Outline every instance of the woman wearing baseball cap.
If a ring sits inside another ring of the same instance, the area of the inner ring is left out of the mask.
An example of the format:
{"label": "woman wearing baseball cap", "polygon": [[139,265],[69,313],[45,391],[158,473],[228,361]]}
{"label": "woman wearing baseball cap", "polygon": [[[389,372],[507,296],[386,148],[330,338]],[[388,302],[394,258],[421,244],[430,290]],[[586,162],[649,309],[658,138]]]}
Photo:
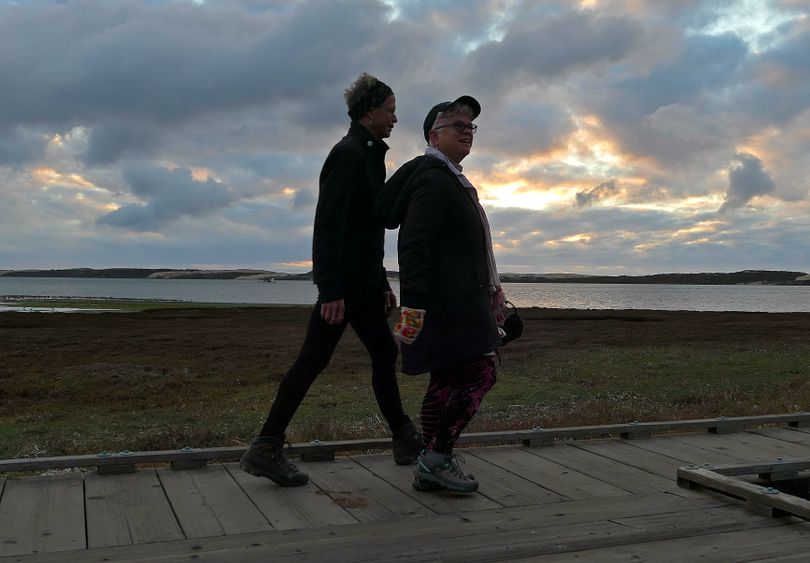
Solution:
{"label": "woman wearing baseball cap", "polygon": [[477,411],[483,397],[496,382],[494,352],[500,341],[498,325],[503,316],[503,297],[493,255],[488,223],[474,187],[464,174],[461,162],[471,151],[477,127],[472,121],[481,113],[480,104],[472,96],[461,96],[455,100],[436,104],[424,119],[423,130],[428,146],[424,154],[403,165],[386,184],[375,203],[376,214],[387,228],[400,227],[398,243],[402,314],[393,331],[400,342],[403,372],[410,374],[430,373],[430,382],[421,406],[421,420],[424,449],[417,462],[413,487],[420,491],[439,490],[475,492],[479,483],[462,469],[459,456],[453,454],[454,443]]}

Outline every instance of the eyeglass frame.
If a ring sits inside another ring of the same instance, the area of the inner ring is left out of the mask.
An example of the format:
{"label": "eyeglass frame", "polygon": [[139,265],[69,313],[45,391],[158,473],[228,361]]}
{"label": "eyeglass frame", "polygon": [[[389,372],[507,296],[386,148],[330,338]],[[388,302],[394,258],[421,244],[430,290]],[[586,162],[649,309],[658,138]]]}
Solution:
{"label": "eyeglass frame", "polygon": [[441,129],[449,127],[453,127],[459,134],[463,134],[467,129],[470,129],[471,134],[475,135],[478,129],[478,125],[471,123],[466,123],[459,121],[454,121],[454,122],[447,124],[434,127],[431,131],[437,131]]}

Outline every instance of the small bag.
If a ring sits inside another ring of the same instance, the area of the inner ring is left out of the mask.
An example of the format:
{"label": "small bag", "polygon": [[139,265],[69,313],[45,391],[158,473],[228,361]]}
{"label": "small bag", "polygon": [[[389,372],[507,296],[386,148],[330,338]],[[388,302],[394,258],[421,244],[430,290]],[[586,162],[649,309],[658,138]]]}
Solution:
{"label": "small bag", "polygon": [[514,340],[520,338],[523,332],[524,324],[522,319],[519,314],[517,309],[514,304],[507,300],[505,305],[512,307],[512,312],[506,318],[502,327],[506,334],[501,339],[501,347]]}

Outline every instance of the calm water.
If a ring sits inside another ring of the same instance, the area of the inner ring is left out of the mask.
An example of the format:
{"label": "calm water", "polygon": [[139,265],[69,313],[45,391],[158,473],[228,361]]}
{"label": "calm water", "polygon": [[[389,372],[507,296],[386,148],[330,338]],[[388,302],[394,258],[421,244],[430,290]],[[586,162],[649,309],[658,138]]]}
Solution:
{"label": "calm water", "polygon": [[[709,311],[810,312],[810,286],[744,286],[577,284],[522,284],[504,284],[507,297],[519,307],[533,306],[550,308],[680,310]],[[0,277],[0,296],[96,297],[170,300],[213,303],[288,304],[313,304],[318,294],[314,285],[307,281],[278,281],[271,283],[243,280],[197,280],[69,278],[20,278]],[[398,293],[398,282],[392,282],[393,289]],[[0,311],[8,308],[0,305]]]}

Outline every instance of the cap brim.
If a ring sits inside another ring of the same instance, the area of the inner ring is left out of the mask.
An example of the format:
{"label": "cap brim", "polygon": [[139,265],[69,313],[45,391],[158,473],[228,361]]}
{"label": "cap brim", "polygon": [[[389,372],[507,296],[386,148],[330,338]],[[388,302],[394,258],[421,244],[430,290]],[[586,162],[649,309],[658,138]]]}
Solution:
{"label": "cap brim", "polygon": [[473,111],[472,119],[475,119],[481,113],[481,107],[478,101],[470,95],[464,95],[451,102],[442,102],[434,106],[428,113],[423,124],[423,131],[425,140],[429,143],[429,132],[435,121],[437,114],[444,111],[449,107],[455,105],[466,105]]}
{"label": "cap brim", "polygon": [[469,107],[473,112],[472,120],[476,118],[480,115],[481,111],[481,107],[479,103],[476,99],[468,95],[464,95],[453,101],[451,105],[465,105]]}

